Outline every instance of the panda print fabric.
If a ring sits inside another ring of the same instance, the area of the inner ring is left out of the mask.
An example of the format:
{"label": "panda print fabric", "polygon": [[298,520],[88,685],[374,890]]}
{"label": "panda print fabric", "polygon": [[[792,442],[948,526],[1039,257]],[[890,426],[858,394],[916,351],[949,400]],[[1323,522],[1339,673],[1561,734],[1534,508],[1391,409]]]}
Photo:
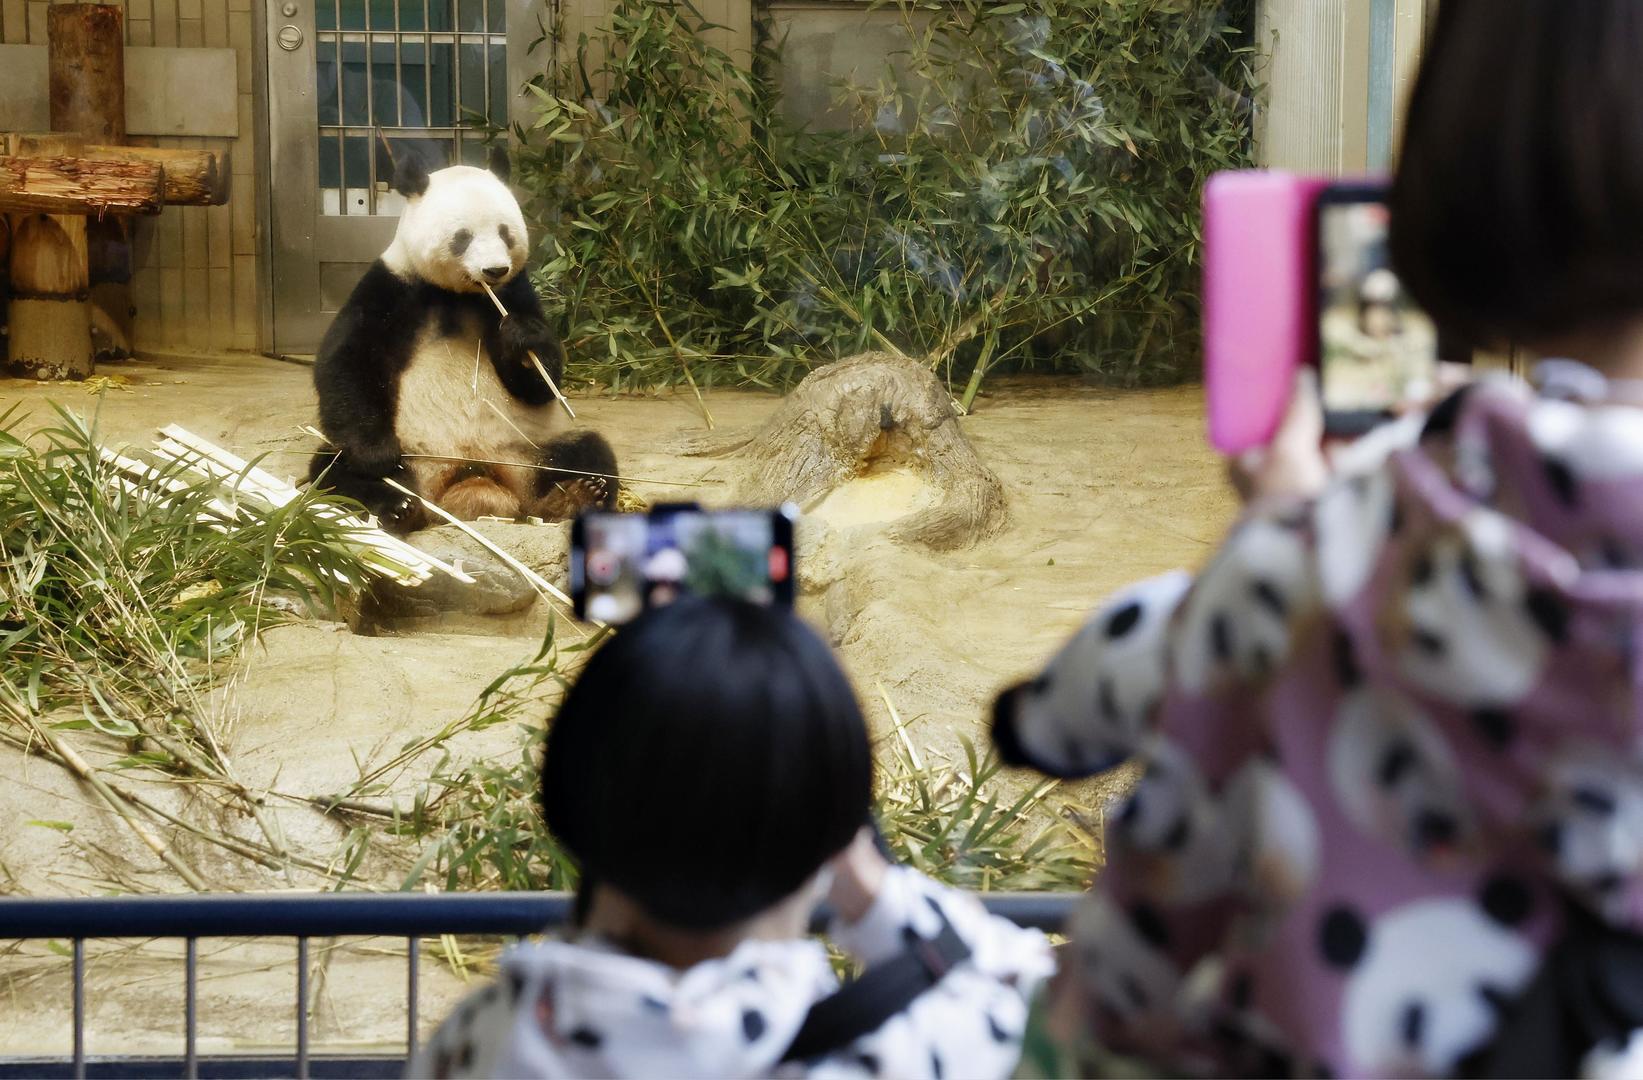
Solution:
{"label": "panda print fabric", "polygon": [[[1134,587],[1100,611],[1039,677],[1000,696],[994,738],[1006,759],[1059,776],[1085,776],[1129,759],[1141,767],[1134,790],[1106,815],[1108,868],[1080,917],[1054,988],[1035,1013],[1024,1074],[1089,1074],[1115,1053],[1171,1075],[1418,1077],[1488,1074],[1550,1024],[1557,1054],[1540,1062],[1551,1074],[1642,1075],[1643,949],[1643,694],[1643,412],[1610,404],[1610,387],[1586,374],[1536,392],[1506,379],[1479,382],[1368,452],[1313,502],[1253,509],[1197,578],[1176,574]],[[1627,966],[1587,958],[1637,955]]]}
{"label": "panda print fabric", "polygon": [[[321,429],[332,445],[311,461],[310,480],[363,503],[388,528],[405,533],[431,522],[424,507],[383,481],[390,478],[464,520],[487,516],[563,519],[590,505],[614,506],[617,493],[615,456],[603,438],[590,431],[565,430],[553,391],[530,358],[533,351],[557,384],[563,379],[563,354],[525,270],[529,238],[520,207],[506,185],[506,157],[498,153],[489,170],[457,165],[429,173],[414,155],[398,163],[393,185],[407,199],[393,241],[353,290],[322,340],[315,367]],[[492,288],[509,314],[503,318],[484,290]]]}

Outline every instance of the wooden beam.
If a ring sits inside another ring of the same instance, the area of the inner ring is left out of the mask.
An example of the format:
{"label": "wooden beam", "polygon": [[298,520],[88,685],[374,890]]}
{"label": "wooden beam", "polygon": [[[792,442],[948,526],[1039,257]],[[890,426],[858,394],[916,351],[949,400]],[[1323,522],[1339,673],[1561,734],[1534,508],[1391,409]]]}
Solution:
{"label": "wooden beam", "polygon": [[87,3],[52,3],[47,10],[50,127],[55,131],[66,132],[109,143],[125,141],[124,29],[122,11],[119,6]]}
{"label": "wooden beam", "polygon": [[232,167],[228,151],[190,149],[100,145],[70,134],[48,133],[0,133],[0,156],[60,157],[66,156],[100,160],[153,163],[165,169],[163,197],[167,205],[222,205],[228,202],[231,190]]}
{"label": "wooden beam", "polygon": [[153,214],[161,209],[164,170],[156,164],[61,157],[49,158],[12,157],[0,159],[0,211],[36,211],[64,215]]}

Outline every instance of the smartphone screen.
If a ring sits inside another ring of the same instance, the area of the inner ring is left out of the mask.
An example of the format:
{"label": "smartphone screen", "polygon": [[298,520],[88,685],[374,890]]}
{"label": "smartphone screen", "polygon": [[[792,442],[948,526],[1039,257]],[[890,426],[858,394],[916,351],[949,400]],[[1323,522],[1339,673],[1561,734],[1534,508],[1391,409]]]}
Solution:
{"label": "smartphone screen", "polygon": [[730,596],[761,604],[793,604],[793,513],[789,510],[704,510],[695,506],[656,507],[647,513],[590,512],[579,517],[573,525],[570,564],[572,595],[580,619],[615,625],[629,621],[645,610],[690,595]]}
{"label": "smartphone screen", "polygon": [[1317,205],[1320,382],[1327,431],[1333,435],[1360,435],[1384,420],[1399,403],[1425,401],[1433,393],[1438,359],[1437,331],[1431,319],[1410,299],[1391,268],[1389,253],[1389,213],[1384,188],[1337,186],[1324,190]]}

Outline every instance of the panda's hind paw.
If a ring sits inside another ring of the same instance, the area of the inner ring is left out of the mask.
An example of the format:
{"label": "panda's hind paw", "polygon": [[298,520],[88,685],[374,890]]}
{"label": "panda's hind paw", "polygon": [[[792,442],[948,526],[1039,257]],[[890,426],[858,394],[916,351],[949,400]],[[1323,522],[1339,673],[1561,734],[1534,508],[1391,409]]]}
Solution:
{"label": "panda's hind paw", "polygon": [[559,481],[539,498],[531,509],[532,515],[547,521],[565,520],[574,517],[583,510],[612,505],[610,482],[603,478],[588,476]]}

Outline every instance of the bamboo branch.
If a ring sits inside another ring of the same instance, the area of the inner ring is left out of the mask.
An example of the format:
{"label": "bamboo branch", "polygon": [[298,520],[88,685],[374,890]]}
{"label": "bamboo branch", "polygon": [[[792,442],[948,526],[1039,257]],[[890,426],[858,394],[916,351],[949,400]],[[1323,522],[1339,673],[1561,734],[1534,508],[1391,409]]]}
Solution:
{"label": "bamboo branch", "polygon": [[[547,370],[534,350],[527,350],[527,355],[536,368],[567,414],[572,420],[576,420],[576,415],[569,402]],[[502,316],[507,319],[509,313],[488,283],[481,282],[482,287]]]}
{"label": "bamboo branch", "polygon": [[210,891],[210,887],[195,871],[178,857],[166,844],[135,817],[130,804],[108,786],[92,767],[70,746],[41,724],[27,711],[9,700],[4,700],[9,712],[46,745],[80,779],[91,787],[115,813],[162,862],[178,874],[193,889],[200,892]]}

